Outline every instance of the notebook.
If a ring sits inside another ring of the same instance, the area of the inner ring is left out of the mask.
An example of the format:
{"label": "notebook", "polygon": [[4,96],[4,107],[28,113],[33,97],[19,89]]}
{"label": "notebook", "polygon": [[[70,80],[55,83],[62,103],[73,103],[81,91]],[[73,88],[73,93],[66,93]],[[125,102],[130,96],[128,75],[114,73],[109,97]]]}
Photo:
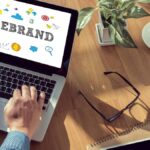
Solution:
{"label": "notebook", "polygon": [[129,144],[131,144],[144,141],[150,140],[150,120],[149,120],[144,123],[139,123],[133,127],[132,128],[128,128],[128,129],[118,134],[112,134],[108,136],[101,138],[100,139],[100,140],[87,146],[87,150],[106,150],[112,148]]}

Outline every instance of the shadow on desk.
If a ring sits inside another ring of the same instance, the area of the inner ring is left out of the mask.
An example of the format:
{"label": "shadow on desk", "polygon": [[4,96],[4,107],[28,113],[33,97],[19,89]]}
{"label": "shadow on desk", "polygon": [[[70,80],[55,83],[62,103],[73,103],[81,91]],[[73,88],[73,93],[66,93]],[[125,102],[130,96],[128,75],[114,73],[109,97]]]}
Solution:
{"label": "shadow on desk", "polygon": [[[85,150],[85,146],[84,148],[83,145],[87,145],[93,142],[103,138],[114,133],[119,133],[126,130],[130,127],[134,126],[136,124],[141,123],[140,120],[135,119],[135,118],[127,113],[125,113],[118,119],[112,123],[108,123],[106,122],[95,112],[93,110],[79,94],[78,96],[78,88],[74,86],[75,84],[70,85],[67,83],[64,89],[57,107],[53,117],[46,135],[43,142],[41,143],[32,142],[31,146],[31,150],[81,150]],[[103,102],[98,99],[94,98],[92,98],[92,102],[97,103],[99,103],[100,108],[105,108],[105,112],[108,109],[112,109],[110,110],[117,111],[112,106]]]}
{"label": "shadow on desk", "polygon": [[70,145],[68,137],[65,126],[64,127],[65,114],[64,116],[62,115],[57,116],[57,114],[55,113],[52,119],[47,132],[44,138],[43,142],[40,143],[34,142],[31,143],[31,150],[70,150]]}

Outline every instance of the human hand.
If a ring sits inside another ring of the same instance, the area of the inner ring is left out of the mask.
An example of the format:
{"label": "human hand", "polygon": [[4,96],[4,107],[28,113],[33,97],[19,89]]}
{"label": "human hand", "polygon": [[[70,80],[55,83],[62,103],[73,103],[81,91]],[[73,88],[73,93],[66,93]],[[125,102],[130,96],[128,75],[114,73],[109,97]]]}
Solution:
{"label": "human hand", "polygon": [[39,125],[42,112],[42,108],[44,104],[45,96],[45,95],[42,91],[39,96],[38,101],[37,100],[38,94],[37,96],[37,91],[35,87],[30,87],[23,85],[21,90],[17,89],[15,89],[13,93],[13,97],[9,100],[4,109],[4,117],[10,131],[19,131],[24,133],[29,137],[30,141],[32,137]]}

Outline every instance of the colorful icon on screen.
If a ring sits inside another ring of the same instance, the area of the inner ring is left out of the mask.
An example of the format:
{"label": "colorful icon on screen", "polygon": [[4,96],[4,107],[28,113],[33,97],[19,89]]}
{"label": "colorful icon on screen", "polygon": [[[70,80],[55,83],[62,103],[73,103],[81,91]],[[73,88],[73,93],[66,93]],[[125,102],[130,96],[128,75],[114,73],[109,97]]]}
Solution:
{"label": "colorful icon on screen", "polygon": [[9,50],[9,43],[0,43],[0,48],[5,50]]}
{"label": "colorful icon on screen", "polygon": [[6,7],[10,7],[10,5],[8,4],[6,4]]}
{"label": "colorful icon on screen", "polygon": [[45,49],[46,53],[47,51],[52,57],[53,53],[52,55],[53,49],[53,48],[49,46],[46,46]]}
{"label": "colorful icon on screen", "polygon": [[34,11],[33,8],[29,8],[26,12],[28,15],[33,14],[33,16],[36,16],[37,14],[38,13]]}
{"label": "colorful icon on screen", "polygon": [[13,18],[19,20],[23,20],[23,18],[19,13],[15,13],[17,14],[10,16]]}
{"label": "colorful icon on screen", "polygon": [[30,19],[29,22],[31,24],[35,23],[34,22],[34,19]]}
{"label": "colorful icon on screen", "polygon": [[30,8],[25,12],[29,15],[34,11],[32,10],[34,9]]}
{"label": "colorful icon on screen", "polygon": [[61,27],[53,23],[53,28],[57,30]]}
{"label": "colorful icon on screen", "polygon": [[36,12],[32,12],[32,13],[35,17],[37,14]]}
{"label": "colorful icon on screen", "polygon": [[7,12],[10,10],[7,8],[5,9],[3,10]]}
{"label": "colorful icon on screen", "polygon": [[46,25],[48,29],[51,29],[52,27],[52,25],[48,24]]}
{"label": "colorful icon on screen", "polygon": [[21,49],[21,48],[20,44],[16,43],[12,43],[11,47],[13,51],[14,50],[16,52],[20,51]]}
{"label": "colorful icon on screen", "polygon": [[38,51],[38,47],[34,46],[30,46],[30,50],[33,52],[37,52]]}
{"label": "colorful icon on screen", "polygon": [[42,15],[41,17],[43,21],[49,21],[49,17],[46,15]]}
{"label": "colorful icon on screen", "polygon": [[54,16],[50,16],[50,19],[54,19],[55,17]]}
{"label": "colorful icon on screen", "polygon": [[0,15],[4,14],[3,13],[3,10],[0,10]]}

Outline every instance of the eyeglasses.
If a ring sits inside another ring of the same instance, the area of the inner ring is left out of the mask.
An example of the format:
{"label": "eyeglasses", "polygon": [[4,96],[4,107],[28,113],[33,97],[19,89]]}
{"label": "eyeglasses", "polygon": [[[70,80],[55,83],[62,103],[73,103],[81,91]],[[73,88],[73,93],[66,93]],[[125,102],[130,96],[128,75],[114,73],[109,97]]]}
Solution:
{"label": "eyeglasses", "polygon": [[82,96],[95,112],[96,112],[105,120],[109,122],[112,122],[119,118],[123,113],[125,110],[129,109],[134,105],[135,101],[139,98],[140,94],[140,92],[134,87],[132,83],[125,78],[125,77],[120,74],[116,72],[104,72],[104,76],[105,75],[115,74],[128,84],[135,92],[136,93],[136,97],[124,108],[122,109],[121,110],[110,117],[107,117],[94,106],[80,90],[79,93],[81,96]]}

